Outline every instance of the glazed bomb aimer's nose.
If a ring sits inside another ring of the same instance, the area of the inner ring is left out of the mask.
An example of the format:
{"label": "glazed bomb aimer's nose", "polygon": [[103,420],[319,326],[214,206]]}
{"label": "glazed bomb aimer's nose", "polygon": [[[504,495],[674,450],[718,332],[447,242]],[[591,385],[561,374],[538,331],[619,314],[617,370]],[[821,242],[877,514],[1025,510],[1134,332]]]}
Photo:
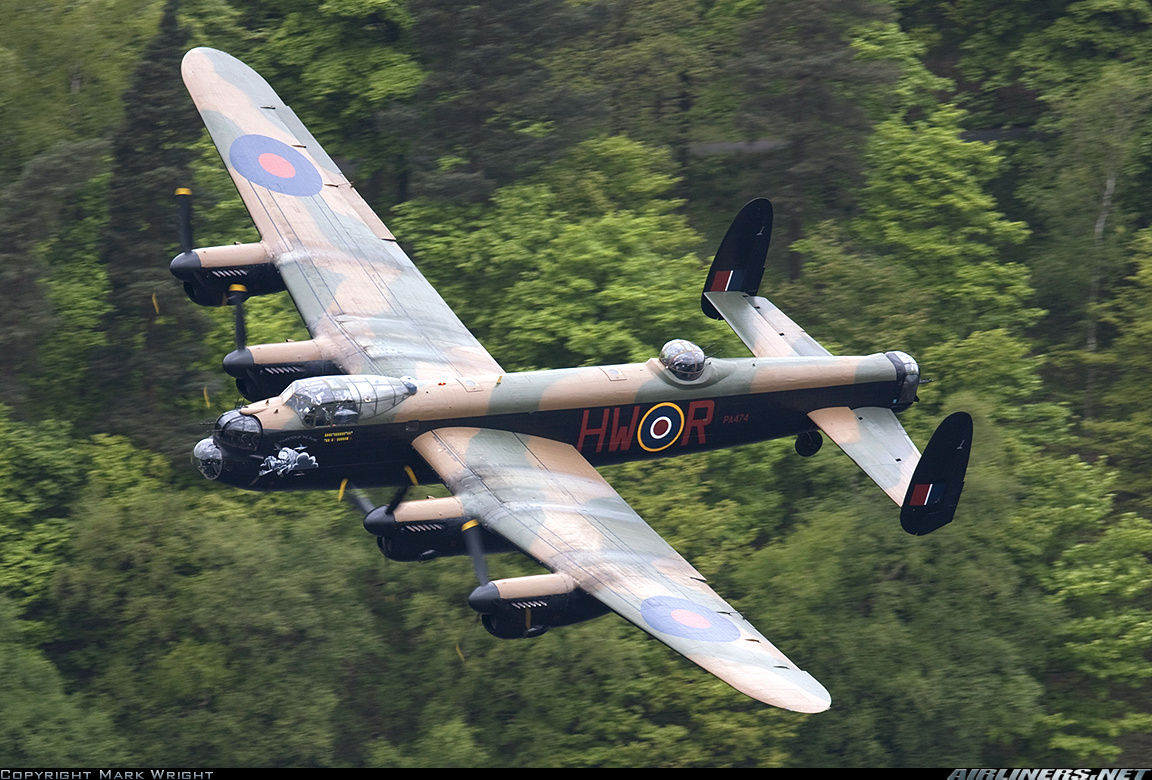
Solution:
{"label": "glazed bomb aimer's nose", "polygon": [[196,445],[193,451],[193,463],[204,477],[211,480],[217,479],[221,474],[223,466],[223,457],[220,450],[211,438],[205,438]]}

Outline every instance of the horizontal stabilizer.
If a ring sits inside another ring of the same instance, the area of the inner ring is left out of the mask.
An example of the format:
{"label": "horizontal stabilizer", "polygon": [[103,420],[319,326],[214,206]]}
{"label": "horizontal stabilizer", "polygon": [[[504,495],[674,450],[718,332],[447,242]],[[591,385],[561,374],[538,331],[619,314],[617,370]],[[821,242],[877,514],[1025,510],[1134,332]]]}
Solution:
{"label": "horizontal stabilizer", "polygon": [[831,356],[830,352],[817,342],[777,307],[765,298],[750,296],[742,292],[706,292],[705,297],[756,357],[808,357]]}
{"label": "horizontal stabilizer", "polygon": [[831,354],[771,302],[757,295],[763,276],[772,231],[773,209],[768,199],[758,198],[746,204],[733,221],[719,247],[705,282],[701,302],[703,312],[712,319],[724,319],[755,356],[760,357],[826,356]]}
{"label": "horizontal stabilizer", "polygon": [[827,435],[898,505],[903,501],[920,455],[892,410],[874,407],[851,409],[846,407],[834,407],[812,411],[808,416]]}
{"label": "horizontal stabilizer", "polygon": [[759,197],[746,204],[733,221],[721,243],[706,279],[701,300],[702,311],[712,319],[722,319],[721,315],[705,295],[710,292],[742,292],[752,296],[756,295],[763,275],[772,231],[773,209],[769,200]]}
{"label": "horizontal stabilizer", "polygon": [[925,535],[952,521],[962,490],[972,442],[973,425],[971,416],[963,411],[951,415],[940,424],[928,444],[913,475],[901,508],[901,525],[910,535]]}

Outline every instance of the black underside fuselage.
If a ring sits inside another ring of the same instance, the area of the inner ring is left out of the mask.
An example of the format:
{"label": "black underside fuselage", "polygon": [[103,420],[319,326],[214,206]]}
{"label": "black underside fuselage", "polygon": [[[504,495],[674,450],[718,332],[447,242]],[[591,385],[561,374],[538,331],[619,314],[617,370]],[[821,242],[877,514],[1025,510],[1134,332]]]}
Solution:
{"label": "black underside fuselage", "polygon": [[753,394],[661,400],[610,405],[369,424],[320,426],[304,429],[263,431],[257,451],[245,451],[217,442],[224,460],[217,481],[252,490],[337,489],[345,479],[362,487],[412,484],[407,468],[420,483],[438,483],[439,478],[411,447],[413,439],[433,429],[469,427],[505,430],[569,443],[594,466],[678,455],[796,435],[817,428],[807,416],[810,411],[830,407],[893,406],[893,382],[876,382]]}

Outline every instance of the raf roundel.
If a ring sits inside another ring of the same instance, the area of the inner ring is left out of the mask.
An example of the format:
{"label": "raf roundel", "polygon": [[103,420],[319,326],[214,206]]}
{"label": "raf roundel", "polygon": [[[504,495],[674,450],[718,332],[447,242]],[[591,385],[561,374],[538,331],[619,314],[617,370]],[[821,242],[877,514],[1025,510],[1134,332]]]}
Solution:
{"label": "raf roundel", "polygon": [[229,148],[229,159],[233,168],[245,178],[253,183],[283,194],[304,197],[316,195],[323,187],[322,178],[312,163],[301,153],[285,143],[263,135],[249,134],[237,138]]}
{"label": "raf roundel", "polygon": [[732,642],[740,637],[740,629],[729,620],[715,611],[685,599],[669,596],[656,596],[644,600],[640,606],[641,614],[646,623],[654,629],[663,633],[694,640],[712,642]]}
{"label": "raf roundel", "polygon": [[656,405],[646,413],[640,423],[637,433],[638,442],[643,449],[650,452],[659,452],[671,446],[679,438],[684,426],[684,412],[675,404],[666,402]]}

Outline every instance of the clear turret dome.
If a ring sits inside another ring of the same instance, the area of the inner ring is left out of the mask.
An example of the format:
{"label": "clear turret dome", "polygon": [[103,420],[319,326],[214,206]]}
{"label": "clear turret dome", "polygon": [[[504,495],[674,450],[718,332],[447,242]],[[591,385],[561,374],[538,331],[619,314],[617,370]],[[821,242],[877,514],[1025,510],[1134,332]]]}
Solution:
{"label": "clear turret dome", "polygon": [[706,359],[703,350],[693,343],[683,339],[676,339],[666,343],[661,350],[659,358],[661,363],[669,369],[676,378],[690,382],[701,377],[704,371]]}

